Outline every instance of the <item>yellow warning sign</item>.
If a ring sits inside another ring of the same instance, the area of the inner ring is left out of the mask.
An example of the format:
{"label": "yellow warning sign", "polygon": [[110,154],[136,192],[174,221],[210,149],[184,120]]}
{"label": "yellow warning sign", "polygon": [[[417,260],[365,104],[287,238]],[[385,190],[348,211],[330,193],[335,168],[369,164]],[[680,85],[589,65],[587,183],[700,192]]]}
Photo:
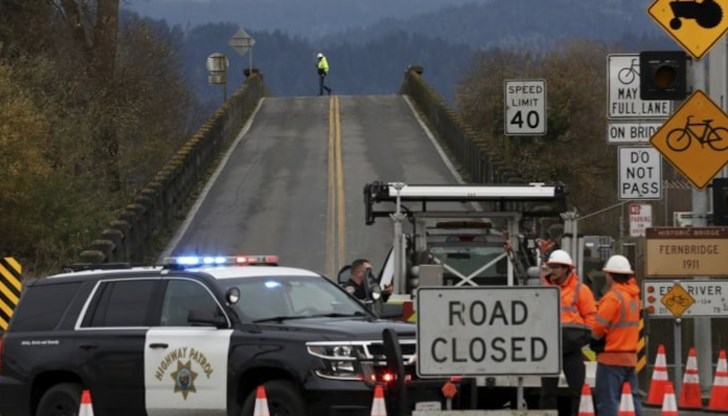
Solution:
{"label": "yellow warning sign", "polygon": [[661,301],[670,312],[672,313],[675,318],[679,318],[681,316],[695,303],[695,299],[677,282],[661,299]]}
{"label": "yellow warning sign", "polygon": [[716,41],[722,37],[728,30],[728,0],[655,0],[647,10],[649,15],[689,53],[697,59],[706,54]]}
{"label": "yellow warning sign", "polygon": [[721,110],[706,94],[699,90],[694,92],[661,128],[654,133],[650,140],[651,145],[659,150],[663,156],[679,170],[698,188],[704,188],[722,168],[728,161],[728,115]]}
{"label": "yellow warning sign", "polygon": [[10,257],[0,258],[0,331],[6,330],[11,316],[19,300],[21,289],[21,266],[14,258]]}

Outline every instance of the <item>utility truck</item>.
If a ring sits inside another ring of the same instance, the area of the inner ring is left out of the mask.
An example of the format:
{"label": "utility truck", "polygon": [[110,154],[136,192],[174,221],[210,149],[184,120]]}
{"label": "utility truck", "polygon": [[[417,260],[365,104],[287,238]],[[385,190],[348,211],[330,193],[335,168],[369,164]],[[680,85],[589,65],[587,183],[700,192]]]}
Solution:
{"label": "utility truck", "polygon": [[[496,185],[417,185],[401,183],[372,182],[364,186],[365,217],[367,226],[387,218],[393,222],[393,236],[392,247],[379,274],[379,285],[393,285],[394,292],[389,301],[405,303],[404,311],[412,311],[403,317],[413,323],[418,319],[415,311],[417,288],[448,287],[474,288],[485,286],[502,287],[531,286],[540,285],[538,271],[544,255],[555,245],[549,232],[556,225],[560,226],[567,210],[567,188],[562,184],[539,183]],[[477,391],[478,408],[537,408],[541,376],[527,375],[487,375],[474,377]],[[587,368],[587,381],[593,378],[594,365]],[[565,378],[561,374],[561,386],[566,387]]]}

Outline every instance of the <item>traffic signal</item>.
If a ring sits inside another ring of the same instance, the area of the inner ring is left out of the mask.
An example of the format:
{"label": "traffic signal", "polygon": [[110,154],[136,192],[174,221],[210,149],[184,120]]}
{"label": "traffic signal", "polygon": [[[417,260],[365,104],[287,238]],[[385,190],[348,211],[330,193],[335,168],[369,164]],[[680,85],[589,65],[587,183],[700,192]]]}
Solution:
{"label": "traffic signal", "polygon": [[728,226],[728,178],[715,178],[712,183],[713,211],[713,223],[717,226]]}
{"label": "traffic signal", "polygon": [[644,51],[639,54],[640,66],[640,98],[643,100],[682,100],[686,98],[687,94],[687,62],[688,58],[686,53],[681,51]]}

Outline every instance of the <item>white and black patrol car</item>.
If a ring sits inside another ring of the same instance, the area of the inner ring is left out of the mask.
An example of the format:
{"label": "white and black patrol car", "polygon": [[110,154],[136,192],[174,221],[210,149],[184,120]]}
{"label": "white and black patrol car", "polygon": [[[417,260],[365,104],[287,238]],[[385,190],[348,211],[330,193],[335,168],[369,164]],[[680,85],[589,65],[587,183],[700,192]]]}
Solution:
{"label": "white and black patrol car", "polygon": [[328,278],[307,270],[259,264],[278,262],[274,256],[179,258],[164,267],[109,267],[67,273],[27,281],[10,325],[0,341],[0,415],[76,415],[82,389],[90,389],[95,415],[253,415],[256,386],[265,385],[271,415],[368,415],[372,404],[372,383],[392,378],[383,355],[382,330],[389,328],[397,333],[408,373],[415,355],[415,325],[380,319]]}

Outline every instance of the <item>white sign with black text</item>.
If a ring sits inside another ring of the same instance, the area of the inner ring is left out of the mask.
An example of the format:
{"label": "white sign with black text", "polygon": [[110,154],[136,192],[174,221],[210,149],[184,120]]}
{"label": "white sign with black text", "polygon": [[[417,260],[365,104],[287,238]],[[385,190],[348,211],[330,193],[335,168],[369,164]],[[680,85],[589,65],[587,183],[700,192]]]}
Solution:
{"label": "white sign with black text", "polygon": [[553,287],[422,287],[417,290],[417,374],[422,377],[506,375],[558,375],[561,367],[560,297],[558,288]]}
{"label": "white sign with black text", "polygon": [[607,114],[609,119],[644,119],[661,118],[666,119],[672,116],[671,100],[640,100],[640,75],[639,54],[610,54],[607,59],[608,73],[608,105]]}
{"label": "white sign with black text", "polygon": [[505,135],[545,135],[547,130],[546,107],[546,80],[506,80],[504,85],[505,93]]}
{"label": "white sign with black text", "polygon": [[618,168],[620,173],[619,190],[619,196],[620,200],[636,200],[661,199],[662,195],[661,156],[658,150],[650,146],[638,147],[627,147],[623,146],[618,148],[619,152]]}
{"label": "white sign with black text", "polygon": [[651,317],[657,317],[674,318],[673,313],[659,301],[678,283],[684,288],[693,300],[693,304],[689,306],[689,299],[679,296],[668,300],[668,302],[688,302],[684,305],[689,307],[682,316],[683,318],[694,317],[728,317],[728,281],[715,279],[697,279],[665,280],[645,279],[642,284],[643,288],[642,292],[644,305],[653,305],[653,310],[648,310]]}
{"label": "white sign with black text", "polygon": [[609,122],[607,129],[607,142],[610,144],[648,143],[650,139],[654,134],[662,125],[662,123],[656,122]]}

